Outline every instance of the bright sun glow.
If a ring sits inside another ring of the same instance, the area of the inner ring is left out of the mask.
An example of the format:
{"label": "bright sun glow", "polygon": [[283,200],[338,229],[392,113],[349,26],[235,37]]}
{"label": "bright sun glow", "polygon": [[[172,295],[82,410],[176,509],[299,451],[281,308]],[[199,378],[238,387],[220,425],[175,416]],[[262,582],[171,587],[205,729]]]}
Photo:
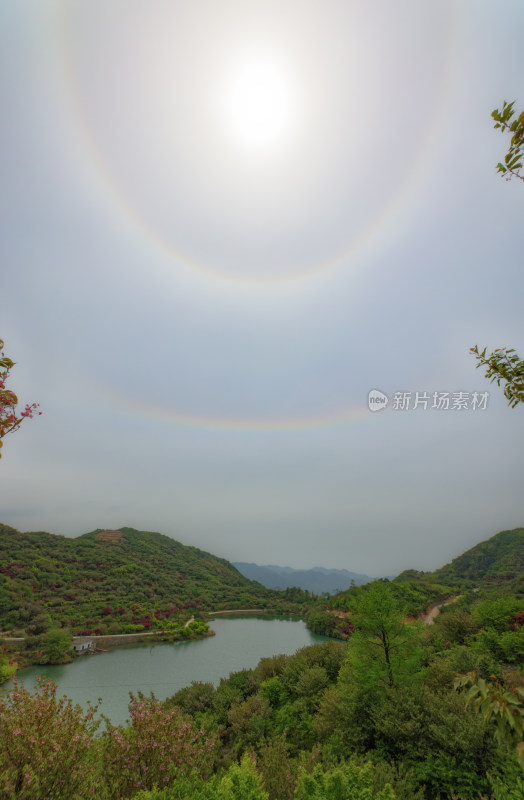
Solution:
{"label": "bright sun glow", "polygon": [[275,145],[283,140],[291,125],[292,119],[292,94],[290,82],[281,68],[271,60],[259,58],[245,63],[234,71],[227,90],[227,109],[228,123],[235,138],[246,146],[258,148]]}

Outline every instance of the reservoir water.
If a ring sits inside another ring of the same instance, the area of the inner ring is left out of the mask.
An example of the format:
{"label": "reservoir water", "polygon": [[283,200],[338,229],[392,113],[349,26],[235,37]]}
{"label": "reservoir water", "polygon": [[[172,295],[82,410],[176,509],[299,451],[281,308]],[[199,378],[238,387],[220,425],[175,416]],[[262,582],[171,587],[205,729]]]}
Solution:
{"label": "reservoir water", "polygon": [[[129,692],[154,693],[157,698],[165,699],[193,681],[211,682],[216,686],[221,678],[241,669],[255,667],[261,658],[282,653],[291,654],[302,647],[327,640],[310,632],[302,620],[249,615],[235,616],[214,618],[209,625],[216,635],[198,641],[124,646],[100,655],[86,655],[65,666],[34,666],[20,672],[17,679],[29,689],[35,686],[37,676],[51,678],[58,686],[57,696],[65,695],[86,708],[88,699],[94,703],[101,697],[102,702],[99,710],[117,724],[124,723],[128,717]],[[0,688],[0,692],[11,689],[13,684],[11,680]]]}

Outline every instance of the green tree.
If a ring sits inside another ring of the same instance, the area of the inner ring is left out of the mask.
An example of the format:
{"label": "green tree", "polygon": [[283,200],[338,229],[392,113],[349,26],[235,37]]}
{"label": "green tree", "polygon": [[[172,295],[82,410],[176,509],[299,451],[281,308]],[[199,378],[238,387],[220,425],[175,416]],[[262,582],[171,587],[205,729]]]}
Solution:
{"label": "green tree", "polygon": [[189,776],[177,775],[170,788],[142,791],[135,795],[135,800],[268,800],[269,796],[262,786],[262,780],[256,769],[253,759],[245,754],[240,764],[233,764],[222,776],[216,776],[207,782],[194,775]]}
{"label": "green tree", "polygon": [[49,630],[43,638],[44,652],[45,663],[56,664],[60,664],[67,663],[72,660],[71,649],[72,638],[70,634],[63,630],[56,628]]}
{"label": "green tree", "polygon": [[504,381],[504,394],[508,400],[508,404],[513,408],[524,401],[524,361],[520,360],[514,349],[508,348],[499,348],[486,355],[487,350],[486,346],[481,353],[476,345],[470,350],[478,361],[477,368],[486,367],[485,377],[489,379],[491,383],[495,382],[499,387]]}
{"label": "green tree", "polygon": [[522,159],[524,152],[524,111],[517,116],[513,108],[515,101],[508,104],[505,100],[501,110],[495,109],[492,113],[492,118],[496,121],[494,127],[501,130],[502,133],[511,133],[510,145],[504,159],[504,163],[499,162],[496,170],[508,180],[514,177],[524,181],[524,177],[518,173],[522,167]]}
{"label": "green tree", "polygon": [[216,796],[217,800],[268,800],[269,796],[262,786],[262,781],[261,776],[257,773],[253,759],[246,755],[244,755],[240,764],[233,764],[218,784],[216,792]]}
{"label": "green tree", "polygon": [[492,628],[500,633],[509,630],[514,617],[521,609],[521,602],[516,597],[506,596],[500,596],[493,599],[488,599],[481,601],[474,606],[472,613],[474,621],[478,627],[488,628]]}
{"label": "green tree", "polygon": [[509,744],[515,748],[514,753],[522,768],[524,768],[524,689],[517,687],[515,695],[504,689],[498,681],[489,682],[477,677],[474,672],[467,675],[460,675],[455,679],[454,686],[457,691],[468,688],[467,701],[472,703],[477,712],[488,722],[492,722],[496,725],[495,738],[501,744]]}
{"label": "green tree", "polygon": [[296,794],[296,800],[348,800],[395,800],[395,795],[391,787],[387,784],[382,790],[375,790],[373,777],[374,773],[374,765],[369,762],[362,766],[358,766],[352,763],[347,763],[326,771],[320,766],[315,767],[311,774],[302,769],[298,778]]}
{"label": "green tree", "polygon": [[[504,393],[512,409],[524,400],[524,363],[512,348],[498,348],[486,356],[487,347],[480,353],[477,345],[470,350],[478,361],[477,368],[486,367],[485,377],[501,386],[501,381],[505,383]],[[508,180],[514,177],[524,181],[524,176],[520,174],[524,152],[524,111],[517,116],[513,108],[515,101],[509,104],[504,100],[502,110],[495,109],[491,115],[495,122],[494,127],[504,133],[511,133],[511,138],[509,148],[505,156],[504,161],[497,164],[497,171]]]}
{"label": "green tree", "polygon": [[209,632],[209,627],[206,623],[199,619],[195,619],[187,625],[187,629],[189,633],[196,636],[200,636]]}
{"label": "green tree", "polygon": [[272,800],[294,800],[297,769],[297,759],[291,758],[289,746],[286,735],[274,736],[260,747],[257,762],[257,768],[263,779],[263,785]]}
{"label": "green tree", "polygon": [[387,583],[382,581],[378,581],[367,586],[361,597],[355,622],[358,632],[352,636],[350,650],[355,649],[366,661],[370,660],[376,663],[389,686],[395,685],[396,673],[407,660],[410,646],[414,638],[412,629],[404,623],[403,610]]}
{"label": "green tree", "polygon": [[268,729],[268,725],[270,716],[270,709],[269,702],[264,698],[257,695],[252,695],[244,701],[236,704],[231,707],[228,713],[228,722],[230,726],[231,732],[239,746],[243,750],[247,747],[255,745],[259,740],[263,739]]}
{"label": "green tree", "polygon": [[313,728],[319,738],[325,741],[337,739],[340,744],[334,745],[337,756],[342,756],[349,752],[364,752],[374,747],[376,738],[374,714],[397,687],[416,684],[421,680],[420,665],[422,654],[419,627],[415,624],[405,624],[403,608],[394,595],[394,588],[386,582],[378,581],[362,588],[351,618],[357,628],[348,641],[346,660],[339,672],[336,686],[327,688],[321,696],[313,722]]}
{"label": "green tree", "polygon": [[185,687],[176,692],[172,697],[165,701],[166,708],[176,705],[184,712],[194,717],[198,714],[206,711],[212,704],[215,690],[212,683],[208,683],[192,681],[191,685]]}
{"label": "green tree", "polygon": [[475,622],[471,614],[462,609],[453,609],[440,614],[435,621],[434,629],[434,633],[441,636],[443,641],[463,645],[468,639],[477,629]]}
{"label": "green tree", "polygon": [[13,676],[16,671],[16,665],[9,663],[7,656],[0,654],[0,684],[6,682],[9,678]]}

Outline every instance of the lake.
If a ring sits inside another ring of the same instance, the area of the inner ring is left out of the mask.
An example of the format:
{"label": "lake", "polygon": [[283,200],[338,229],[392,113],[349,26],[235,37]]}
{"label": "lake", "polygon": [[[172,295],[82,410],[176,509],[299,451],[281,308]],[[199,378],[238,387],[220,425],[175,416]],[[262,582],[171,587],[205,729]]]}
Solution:
{"label": "lake", "polygon": [[[117,724],[124,723],[128,717],[129,692],[153,693],[160,699],[165,699],[193,681],[211,682],[216,686],[221,678],[241,669],[255,667],[261,658],[281,653],[291,654],[301,647],[328,640],[310,632],[302,620],[264,616],[233,616],[212,619],[209,626],[217,635],[192,642],[163,643],[122,646],[101,655],[79,657],[71,664],[60,666],[33,666],[20,672],[17,677],[28,689],[35,686],[37,676],[48,677],[57,683],[59,696],[66,695],[86,709],[88,700],[95,702],[102,697],[100,711]],[[12,689],[12,681],[1,686],[0,691]]]}

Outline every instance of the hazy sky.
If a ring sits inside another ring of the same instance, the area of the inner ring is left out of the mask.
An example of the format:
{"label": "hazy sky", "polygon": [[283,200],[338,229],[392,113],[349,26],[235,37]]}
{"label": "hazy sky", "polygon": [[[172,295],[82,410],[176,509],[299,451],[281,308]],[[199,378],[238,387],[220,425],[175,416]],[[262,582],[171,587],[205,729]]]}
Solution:
{"label": "hazy sky", "polygon": [[[21,530],[44,530],[74,536],[102,526],[155,530],[232,560],[306,567],[321,565],[381,575],[407,568],[434,569],[499,530],[524,525],[522,492],[523,408],[509,409],[501,390],[488,384],[468,349],[475,344],[524,350],[523,275],[524,184],[499,178],[494,170],[509,142],[493,129],[489,113],[507,99],[524,108],[524,6],[520,0],[377,0],[373,3],[336,0],[148,0],[2,0],[0,5],[1,285],[0,335],[16,364],[9,384],[23,403],[38,401],[44,414],[5,439],[0,469],[0,520]],[[367,394],[375,388],[391,398],[386,410],[370,412]],[[434,393],[450,392],[451,408],[432,408]],[[409,409],[394,408],[395,392],[411,393]],[[488,392],[487,407],[472,409],[474,393]],[[468,408],[452,408],[461,391]]]}

